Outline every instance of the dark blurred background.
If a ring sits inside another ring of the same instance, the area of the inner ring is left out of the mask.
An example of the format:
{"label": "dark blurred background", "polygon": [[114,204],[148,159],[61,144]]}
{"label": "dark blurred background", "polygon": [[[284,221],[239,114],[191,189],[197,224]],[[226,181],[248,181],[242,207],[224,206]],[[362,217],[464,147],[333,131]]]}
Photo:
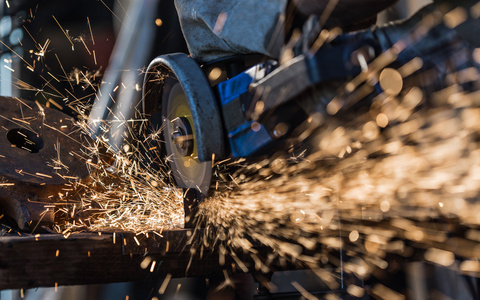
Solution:
{"label": "dark blurred background", "polygon": [[[49,98],[64,107],[78,99],[90,104],[96,98],[92,95],[96,92],[108,67],[112,51],[117,51],[116,42],[123,33],[129,30],[136,30],[135,34],[149,33],[150,44],[143,45],[138,44],[133,47],[147,53],[136,59],[144,66],[148,65],[149,61],[159,54],[174,52],[188,52],[181,32],[173,1],[90,0],[74,1],[48,0],[11,0],[0,2],[0,35],[1,39],[0,50],[1,61],[0,72],[0,95],[15,96],[31,100],[36,100],[43,104],[47,104]],[[145,6],[156,11],[152,20],[146,20],[142,23],[143,29],[126,27],[136,22],[128,20],[129,13],[134,6]],[[138,73],[140,82],[142,78],[141,66],[129,71]],[[118,62],[115,68],[126,71]]]}

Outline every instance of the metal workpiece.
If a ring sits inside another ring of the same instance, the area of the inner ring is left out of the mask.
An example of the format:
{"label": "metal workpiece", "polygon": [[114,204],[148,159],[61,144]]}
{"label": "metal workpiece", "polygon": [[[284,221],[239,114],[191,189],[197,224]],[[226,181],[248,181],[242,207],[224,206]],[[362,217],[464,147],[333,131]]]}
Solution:
{"label": "metal workpiece", "polygon": [[[218,255],[207,253],[200,259],[197,254],[194,258],[186,249],[186,242],[190,239],[187,230],[172,230],[163,232],[163,237],[156,238],[154,234],[150,234],[150,239],[139,237],[132,233],[104,233],[100,235],[96,233],[82,233],[72,234],[67,237],[61,234],[44,234],[0,237],[0,276],[2,280],[0,284],[0,290],[68,285],[93,284],[157,279],[161,280],[168,274],[173,277],[202,276],[222,271],[225,267],[218,264]],[[139,242],[138,246],[134,238]]]}
{"label": "metal workpiece", "polygon": [[[192,244],[192,237],[201,238],[205,230],[178,229],[163,231],[162,236],[151,233],[147,237],[130,232],[114,233],[77,233],[66,236],[59,234],[44,234],[0,237],[0,278],[0,290],[9,289],[23,289],[69,285],[95,284],[145,280],[158,280],[162,282],[166,276],[173,278],[208,276],[226,271],[230,274],[243,274],[237,262],[254,269],[255,263],[248,253],[237,253],[234,260],[231,256],[225,256],[212,247],[201,249],[197,241],[197,246]],[[294,270],[303,268],[300,264],[284,263],[275,262],[270,265],[271,269]],[[255,250],[256,255],[266,262],[270,249],[259,245]],[[331,255],[339,255],[333,251]]]}
{"label": "metal workpiece", "polygon": [[76,126],[73,118],[57,110],[45,107],[35,102],[23,100],[16,98],[0,97],[0,212],[13,218],[21,229],[26,228],[28,223],[39,221],[53,222],[53,209],[47,210],[45,206],[58,200],[74,190],[69,183],[87,178],[89,173],[85,159],[82,159],[80,149],[85,138]]}

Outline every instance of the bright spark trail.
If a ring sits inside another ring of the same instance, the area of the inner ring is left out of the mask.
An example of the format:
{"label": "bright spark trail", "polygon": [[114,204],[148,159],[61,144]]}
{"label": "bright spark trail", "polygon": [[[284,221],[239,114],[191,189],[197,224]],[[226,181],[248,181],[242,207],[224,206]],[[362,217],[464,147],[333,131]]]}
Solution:
{"label": "bright spark trail", "polygon": [[[480,275],[480,235],[480,149],[479,145],[480,115],[478,91],[466,91],[461,86],[467,81],[478,88],[478,69],[451,70],[442,77],[446,85],[432,94],[412,82],[410,75],[421,67],[421,61],[414,60],[395,70],[384,67],[396,59],[395,58],[367,66],[371,73],[362,75],[332,92],[336,96],[327,109],[330,114],[312,113],[296,136],[289,151],[279,152],[257,162],[229,161],[213,166],[219,186],[200,206],[198,224],[187,247],[193,253],[214,249],[226,256],[231,256],[241,270],[268,273],[272,265],[293,262],[315,270],[328,263],[339,269],[341,262],[331,251],[343,251],[346,257],[344,268],[347,272],[366,280],[390,269],[390,254],[408,258],[419,250],[424,260],[447,267],[452,266],[457,255],[464,259],[458,268],[460,273]],[[78,191],[76,199],[57,205],[58,212],[64,212],[55,225],[58,232],[93,231],[115,231],[154,232],[183,227],[183,193],[171,184],[172,178],[162,165],[164,159],[148,146],[147,140],[158,140],[160,132],[145,134],[144,116],[129,121],[128,141],[119,152],[109,148],[108,141],[98,138],[82,148],[80,155],[90,169],[90,179],[86,182],[72,182]],[[340,110],[342,103],[347,103],[359,86],[374,89],[378,82],[386,90],[362,108]],[[64,74],[70,83],[92,88],[89,79],[99,77],[100,73],[75,70]],[[333,289],[338,287],[337,272],[320,271],[316,274]],[[88,107],[78,105],[74,111],[86,113],[79,118],[78,127],[88,133],[86,122]],[[377,285],[370,292],[374,295],[394,295],[396,291]],[[266,247],[271,250],[266,261],[258,258],[258,247]],[[348,288],[351,294],[362,294],[354,285]],[[473,54],[476,65],[480,62],[477,48]],[[238,258],[248,256],[253,264]],[[372,81],[368,75],[375,75],[377,81]]]}

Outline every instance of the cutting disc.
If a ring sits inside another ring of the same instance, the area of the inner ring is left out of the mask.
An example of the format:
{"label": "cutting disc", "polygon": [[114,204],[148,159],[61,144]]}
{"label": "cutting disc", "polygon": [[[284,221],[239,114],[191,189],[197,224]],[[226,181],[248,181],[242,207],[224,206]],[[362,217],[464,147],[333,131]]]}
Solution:
{"label": "cutting disc", "polygon": [[199,162],[198,156],[194,124],[188,101],[184,92],[181,86],[176,78],[170,77],[165,80],[163,89],[162,104],[162,113],[164,136],[165,141],[166,158],[170,166],[176,182],[179,187],[197,189],[205,196],[208,192],[212,176],[212,169],[211,162]]}

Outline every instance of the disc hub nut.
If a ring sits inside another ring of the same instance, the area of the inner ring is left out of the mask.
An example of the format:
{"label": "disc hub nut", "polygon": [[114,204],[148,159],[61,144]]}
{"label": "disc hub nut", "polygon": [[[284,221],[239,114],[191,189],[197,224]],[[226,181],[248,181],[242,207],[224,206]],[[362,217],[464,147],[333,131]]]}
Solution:
{"label": "disc hub nut", "polygon": [[190,124],[187,118],[183,117],[177,117],[171,121],[173,129],[171,134],[171,138],[172,142],[175,146],[176,149],[181,156],[189,156],[193,154],[194,146],[193,136],[193,132]]}

